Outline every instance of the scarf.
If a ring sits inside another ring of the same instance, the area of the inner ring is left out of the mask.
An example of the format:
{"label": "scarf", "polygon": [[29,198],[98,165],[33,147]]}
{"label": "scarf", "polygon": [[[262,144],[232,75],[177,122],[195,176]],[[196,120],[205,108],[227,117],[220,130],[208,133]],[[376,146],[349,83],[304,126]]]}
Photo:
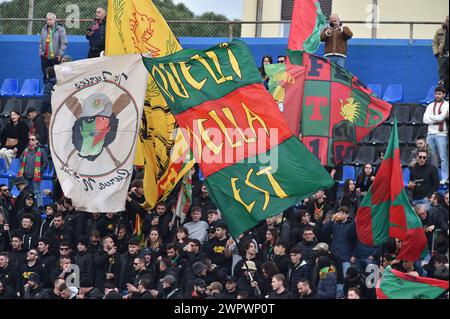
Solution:
{"label": "scarf", "polygon": [[332,273],[336,272],[335,268],[332,266],[328,266],[330,267],[325,267],[320,270],[319,275],[320,279],[325,279],[327,277],[328,273]]}
{"label": "scarf", "polygon": [[53,45],[53,39],[54,33],[56,28],[51,26],[50,31],[49,33],[47,28],[47,37],[46,41],[48,44],[48,59],[54,59],[55,55],[54,56]]}
{"label": "scarf", "polygon": [[[41,180],[41,154],[40,147],[39,149],[38,147],[35,155],[34,176],[33,181],[38,182],[42,181]],[[26,148],[24,152],[19,172],[18,171],[18,176],[23,176],[25,166],[29,151],[29,148]]]}
{"label": "scarf", "polygon": [[[436,115],[440,115],[442,113],[441,109],[444,102],[443,101],[441,102],[440,103],[437,110],[437,114],[436,111],[436,107],[438,102],[435,101],[434,103],[433,110],[433,114]],[[441,133],[444,129],[444,121],[443,121],[439,123],[439,130]]]}

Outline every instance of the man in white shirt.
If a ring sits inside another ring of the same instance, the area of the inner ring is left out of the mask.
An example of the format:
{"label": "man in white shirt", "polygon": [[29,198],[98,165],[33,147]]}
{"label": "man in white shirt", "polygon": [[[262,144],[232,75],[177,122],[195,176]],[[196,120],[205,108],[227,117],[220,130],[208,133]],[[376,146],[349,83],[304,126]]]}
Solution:
{"label": "man in white shirt", "polygon": [[423,122],[428,125],[427,143],[431,146],[432,151],[437,155],[438,154],[441,161],[441,175],[442,175],[440,183],[442,185],[448,183],[449,174],[448,173],[449,166],[448,157],[448,129],[449,109],[449,105],[447,101],[445,101],[446,89],[439,85],[435,90],[435,101],[428,105],[423,118]]}

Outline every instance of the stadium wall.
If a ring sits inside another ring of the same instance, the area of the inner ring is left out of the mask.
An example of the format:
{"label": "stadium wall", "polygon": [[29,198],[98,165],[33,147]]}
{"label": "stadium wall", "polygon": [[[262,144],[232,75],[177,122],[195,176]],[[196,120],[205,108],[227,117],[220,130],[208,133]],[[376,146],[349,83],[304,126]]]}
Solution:
{"label": "stadium wall", "polygon": [[[438,82],[437,69],[437,64],[431,49],[431,40],[415,40],[411,46],[408,40],[376,39],[353,39],[349,41],[348,57],[346,67],[366,84],[378,83],[382,85],[383,94],[388,84],[403,84],[404,103],[416,103],[424,98],[430,86]],[[6,78],[18,78],[21,85],[26,78],[42,78],[38,53],[38,36],[0,35],[0,83]],[[262,55],[271,54],[276,62],[276,56],[284,54],[284,50],[287,46],[287,38],[244,38],[243,40],[248,44],[252,51],[257,65],[260,66]],[[84,58],[88,51],[88,44],[85,38],[81,36],[69,36],[69,42],[68,53],[76,60]],[[203,49],[228,40],[224,38],[179,38],[183,47]],[[322,55],[323,49],[322,45],[317,53]]]}

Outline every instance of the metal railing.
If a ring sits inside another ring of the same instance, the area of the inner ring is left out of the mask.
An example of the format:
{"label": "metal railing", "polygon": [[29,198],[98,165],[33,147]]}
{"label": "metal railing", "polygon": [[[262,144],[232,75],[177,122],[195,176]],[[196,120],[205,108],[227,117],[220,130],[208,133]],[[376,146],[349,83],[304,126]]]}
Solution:
{"label": "metal railing", "polygon": [[[188,20],[167,20],[168,25],[221,25],[228,26],[228,38],[241,37],[235,34],[235,28],[244,25],[253,25],[284,24],[291,24],[291,20],[271,21],[228,21]],[[369,23],[366,21],[351,20],[342,22],[349,24],[365,25],[370,24],[372,28],[372,38],[377,38],[377,34],[376,31],[377,25],[409,25],[409,36],[408,36],[410,44],[412,44],[414,40],[414,27],[417,25],[433,25],[440,26],[442,22],[426,21],[378,21],[373,23]],[[27,33],[30,35],[33,28],[33,23],[36,22],[45,23],[46,19],[40,18],[0,18],[0,22],[23,22],[28,24]],[[70,23],[91,23],[95,21],[92,19],[71,19]],[[57,21],[63,24],[68,22],[66,19],[60,19]],[[189,36],[189,34],[177,34],[177,36]],[[257,27],[258,32],[260,35],[260,29]]]}

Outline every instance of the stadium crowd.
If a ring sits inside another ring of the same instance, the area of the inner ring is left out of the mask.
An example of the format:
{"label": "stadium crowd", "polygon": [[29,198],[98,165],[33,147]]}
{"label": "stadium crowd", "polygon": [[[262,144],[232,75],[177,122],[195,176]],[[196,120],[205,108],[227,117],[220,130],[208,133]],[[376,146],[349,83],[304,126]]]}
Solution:
{"label": "stadium crowd", "polygon": [[[423,121],[428,125],[428,136],[417,137],[417,147],[411,159],[411,178],[407,187],[411,202],[424,227],[428,242],[426,255],[414,262],[399,261],[396,257],[402,242],[391,237],[385,245],[370,247],[358,241],[354,222],[359,204],[376,178],[379,165],[360,162],[362,168],[355,180],[346,179],[341,189],[342,166],[331,171],[337,184],[334,188],[320,191],[277,216],[266,219],[237,238],[230,237],[226,223],[210,197],[197,166],[192,181],[192,204],[186,219],[182,224],[178,216],[174,216],[178,186],[168,199],[151,210],[144,209],[143,168],[135,167],[126,202],[126,210],[120,213],[93,213],[77,211],[70,198],[64,197],[56,177],[53,194],[54,204],[43,205],[39,189],[40,175],[48,164],[48,125],[45,114],[51,112],[50,98],[52,86],[57,82],[52,65],[63,62],[65,33],[58,28],[54,29],[56,16],[49,14],[41,38],[41,57],[47,88],[43,110],[29,109],[27,116],[30,124],[26,126],[18,111],[11,111],[11,120],[2,131],[0,156],[9,164],[14,157],[22,158],[20,172],[14,183],[20,191],[17,197],[11,196],[10,185],[0,184],[0,299],[181,299],[341,299],[376,298],[374,286],[367,285],[368,265],[389,266],[412,275],[448,280],[448,248],[449,192],[441,190],[448,182],[448,157],[447,152],[448,138],[448,106],[445,87],[439,86],[435,92],[436,101],[428,105]],[[99,40],[104,29],[105,10],[96,10],[97,22],[85,33],[91,44],[89,57],[98,56],[102,50]],[[322,39],[344,32],[344,41],[351,36],[351,31],[333,15],[334,29],[323,32]],[[443,64],[446,53],[448,69],[448,32],[444,24],[444,37],[437,36],[438,46],[437,55]],[[343,65],[346,53],[327,52]],[[262,63],[272,63],[272,57],[265,56]],[[136,226],[137,214],[142,222],[142,228]],[[441,161],[442,180],[436,166]],[[279,56],[278,61],[282,64],[284,57]],[[58,32],[57,38],[48,39]],[[347,49],[342,43],[338,48]],[[442,81],[448,86],[448,78]]]}

